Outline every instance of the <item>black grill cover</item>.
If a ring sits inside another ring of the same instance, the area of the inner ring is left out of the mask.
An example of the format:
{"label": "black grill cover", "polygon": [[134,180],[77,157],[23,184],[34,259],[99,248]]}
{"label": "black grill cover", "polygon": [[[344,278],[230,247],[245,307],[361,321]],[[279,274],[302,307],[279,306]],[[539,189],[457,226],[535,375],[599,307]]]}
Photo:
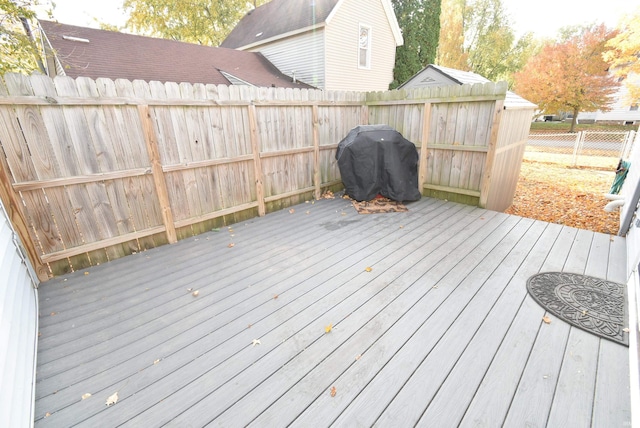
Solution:
{"label": "black grill cover", "polygon": [[375,198],[378,194],[396,201],[412,201],[419,200],[421,195],[418,189],[418,179],[417,175],[418,155],[416,147],[398,132],[388,125],[363,125],[353,128],[339,144],[336,153],[336,157],[347,195],[358,201],[367,201]]}

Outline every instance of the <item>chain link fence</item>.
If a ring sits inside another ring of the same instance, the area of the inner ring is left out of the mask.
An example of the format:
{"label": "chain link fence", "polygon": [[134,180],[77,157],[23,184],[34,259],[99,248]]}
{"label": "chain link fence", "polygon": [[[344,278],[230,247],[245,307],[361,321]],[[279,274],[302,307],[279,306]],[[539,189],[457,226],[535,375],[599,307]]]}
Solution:
{"label": "chain link fence", "polygon": [[582,131],[577,133],[547,134],[538,133],[529,135],[525,153],[525,159],[535,161],[557,163],[577,167],[588,167],[615,168],[620,159],[628,159],[629,155],[634,144],[640,142],[640,133],[633,131],[624,132],[616,131]]}

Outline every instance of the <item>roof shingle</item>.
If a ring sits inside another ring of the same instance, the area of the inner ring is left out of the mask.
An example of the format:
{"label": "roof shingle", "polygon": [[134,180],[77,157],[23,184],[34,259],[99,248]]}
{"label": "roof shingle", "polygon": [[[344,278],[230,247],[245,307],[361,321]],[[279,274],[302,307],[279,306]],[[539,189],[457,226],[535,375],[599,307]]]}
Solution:
{"label": "roof shingle", "polygon": [[290,77],[282,73],[260,53],[237,51],[232,49],[212,47],[103,30],[74,26],[41,20],[40,24],[63,66],[67,75],[74,78],[84,76],[94,79],[102,77],[106,78],[168,82],[180,82],[229,85],[230,81],[220,72],[224,72],[250,84],[262,87],[290,87],[307,88],[311,87],[301,82],[294,83]]}
{"label": "roof shingle", "polygon": [[273,0],[246,14],[222,43],[221,47],[236,49],[298,30],[323,25],[337,4],[340,0]]}

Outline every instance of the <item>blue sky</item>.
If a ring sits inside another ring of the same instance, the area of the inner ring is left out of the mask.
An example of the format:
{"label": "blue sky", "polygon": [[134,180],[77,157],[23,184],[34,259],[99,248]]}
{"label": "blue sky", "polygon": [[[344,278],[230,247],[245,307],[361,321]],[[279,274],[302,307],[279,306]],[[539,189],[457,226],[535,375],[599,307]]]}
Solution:
{"label": "blue sky", "polygon": [[[615,27],[619,20],[625,13],[629,13],[640,6],[640,0],[608,0],[604,2],[599,0],[503,0],[503,4],[511,15],[513,27],[518,35],[530,31],[541,37],[552,37],[556,35],[559,28],[563,26],[604,22],[610,27]],[[56,6],[54,13],[54,18],[63,23],[82,26],[99,27],[93,17],[98,17],[103,21],[116,25],[121,25],[125,22],[122,10],[122,0],[108,0],[79,2],[75,0],[55,0]]]}

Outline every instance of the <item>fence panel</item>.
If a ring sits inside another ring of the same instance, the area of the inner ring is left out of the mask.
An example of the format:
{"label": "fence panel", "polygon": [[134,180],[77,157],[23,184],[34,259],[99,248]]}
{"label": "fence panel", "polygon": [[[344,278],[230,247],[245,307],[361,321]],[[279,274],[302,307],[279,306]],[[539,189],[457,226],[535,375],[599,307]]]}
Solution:
{"label": "fence panel", "polygon": [[375,93],[329,92],[291,89],[201,85],[101,79],[32,77],[8,74],[0,82],[0,150],[2,165],[0,180],[22,204],[28,227],[21,230],[31,244],[30,253],[50,268],[50,274],[60,274],[198,234],[214,227],[295,203],[341,181],[334,153],[339,141],[356,125],[383,122],[397,129],[421,150],[421,191],[475,198],[476,202],[491,180],[491,154],[496,144],[496,110],[504,96],[507,86],[491,84]]}
{"label": "fence panel", "polygon": [[603,131],[581,131],[577,133],[560,133],[556,134],[548,133],[535,133],[528,136],[525,158],[538,161],[557,163],[574,166],[597,167],[609,167],[614,168],[620,158],[628,158],[633,145],[635,132]]}
{"label": "fence panel", "polygon": [[580,135],[576,133],[534,133],[528,135],[526,151],[529,152],[538,152],[558,154],[568,154],[573,155],[575,147],[579,141]]}

